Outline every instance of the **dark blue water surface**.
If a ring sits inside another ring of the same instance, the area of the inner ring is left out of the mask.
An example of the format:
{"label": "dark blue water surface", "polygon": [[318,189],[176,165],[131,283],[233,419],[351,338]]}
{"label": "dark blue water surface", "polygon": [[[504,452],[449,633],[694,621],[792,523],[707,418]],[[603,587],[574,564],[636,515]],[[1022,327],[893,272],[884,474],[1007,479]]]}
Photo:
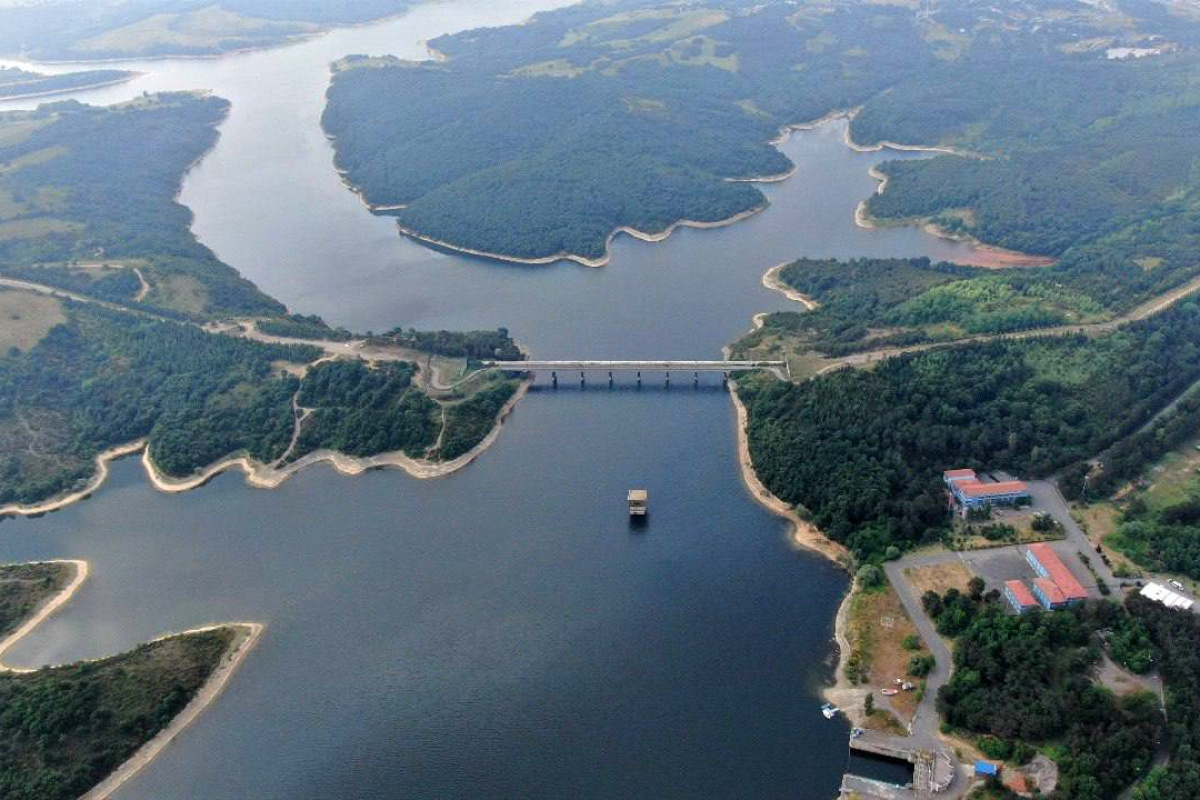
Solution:
{"label": "dark blue water surface", "polygon": [[[114,653],[158,633],[218,620],[258,619],[270,624],[265,639],[215,706],[123,793],[123,798],[756,797],[830,797],[845,761],[845,727],[822,718],[814,692],[830,649],[832,616],[846,581],[833,565],[791,548],[784,525],[748,499],[735,468],[733,423],[726,394],[713,388],[537,391],[526,400],[497,445],[474,466],[448,479],[419,483],[392,471],[345,478],[324,467],[307,471],[275,491],[254,491],[230,474],[189,495],[167,496],[148,489],[136,460],[121,461],[108,485],[91,500],[43,519],[0,523],[0,550],[8,560],[68,556],[89,560],[94,574],[75,601],[14,656],[19,664]],[[644,529],[630,530],[623,495],[633,485],[650,488],[652,516]]]}
{"label": "dark blue water surface", "polygon": [[[829,563],[793,547],[784,524],[753,501],[740,482],[730,399],[710,378],[702,387],[536,390],[518,407],[494,447],[470,467],[445,479],[419,482],[393,470],[346,478],[325,467],[312,468],[273,491],[251,490],[234,474],[180,497],[155,493],[134,460],[123,461],[93,499],[44,518],[0,523],[0,559],[84,558],[93,574],[75,600],[10,654],[12,663],[31,666],[115,653],[162,633],[216,621],[263,620],[268,632],[220,699],[156,761],[117,794],[121,800],[354,800],[372,798],[826,798],[835,794],[847,757],[845,723],[821,717],[817,692],[832,656],[832,620],[847,578]],[[853,225],[854,205],[876,188],[866,169],[886,157],[845,148],[839,123],[797,135],[784,149],[800,165],[796,178],[769,187],[770,210],[722,231],[683,231],[660,245],[618,238],[611,266],[521,268],[435,253],[398,236],[389,220],[372,216],[338,180],[319,120],[329,61],[351,52],[420,54],[419,41],[446,31],[516,20],[556,0],[457,0],[423,7],[403,18],[339,32],[291,47],[219,59],[134,63],[145,75],[132,83],[78,95],[87,102],[116,102],[147,90],[210,89],[234,102],[217,148],[188,176],[181,198],[196,214],[195,230],[222,258],[292,307],[353,328],[507,326],[541,358],[712,358],[762,310],[789,307],[759,282],[768,266],[799,255],[966,255],[966,248],[904,228],[869,233]],[[632,486],[651,490],[651,517],[643,529],[630,529],[623,498]]]}

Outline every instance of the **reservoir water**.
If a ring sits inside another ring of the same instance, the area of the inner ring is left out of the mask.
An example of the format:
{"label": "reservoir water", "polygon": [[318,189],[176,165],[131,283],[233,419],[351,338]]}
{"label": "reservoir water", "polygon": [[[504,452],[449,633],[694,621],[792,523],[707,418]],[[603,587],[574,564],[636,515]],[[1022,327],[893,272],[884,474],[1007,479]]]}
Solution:
{"label": "reservoir water", "polygon": [[[824,798],[833,796],[846,762],[846,727],[821,717],[817,689],[828,673],[834,612],[847,583],[843,572],[789,543],[786,526],[752,501],[738,475],[731,403],[720,387],[536,389],[517,409],[495,446],[465,471],[425,483],[393,471],[348,478],[320,466],[269,492],[250,489],[234,474],[180,497],[155,493],[134,461],[121,462],[95,498],[45,518],[0,523],[0,561],[72,556],[90,561],[93,575],[72,603],[11,653],[10,662],[26,667],[115,653],[164,632],[216,621],[251,619],[268,623],[266,635],[222,697],[156,761],[117,794],[123,800],[437,798]],[[396,326],[457,328],[505,325],[538,356],[712,358],[760,312],[789,305],[759,284],[766,267],[799,256],[920,255],[963,259],[969,249],[907,228],[867,232],[853,225],[853,206],[876,188],[867,168],[897,154],[857,153],[844,146],[842,122],[795,135],[783,148],[800,166],[795,178],[766,187],[772,207],[746,222],[716,231],[683,230],[659,245],[619,237],[609,267],[518,267],[436,253],[398,236],[390,220],[373,216],[339,181],[319,121],[330,61],[350,53],[422,54],[421,41],[451,30],[517,22],[552,2],[466,0],[421,6],[405,17],[330,34],[284,48],[217,59],[131,62],[144,76],[128,84],[76,95],[85,102],[112,103],[152,90],[207,89],[234,102],[217,147],[189,175],[180,197],[195,213],[195,232],[223,259],[294,309],[360,330]],[[632,530],[625,515],[624,492],[634,485],[652,492],[649,525]]]}

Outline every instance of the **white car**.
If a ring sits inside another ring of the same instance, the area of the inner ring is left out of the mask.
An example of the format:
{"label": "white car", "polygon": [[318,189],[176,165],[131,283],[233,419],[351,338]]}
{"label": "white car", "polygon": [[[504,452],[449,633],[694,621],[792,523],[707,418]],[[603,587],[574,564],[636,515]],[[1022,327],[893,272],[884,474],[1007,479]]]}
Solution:
{"label": "white car", "polygon": [[1168,580],[1169,585],[1178,590],[1183,591],[1186,589],[1179,581],[1173,580]]}

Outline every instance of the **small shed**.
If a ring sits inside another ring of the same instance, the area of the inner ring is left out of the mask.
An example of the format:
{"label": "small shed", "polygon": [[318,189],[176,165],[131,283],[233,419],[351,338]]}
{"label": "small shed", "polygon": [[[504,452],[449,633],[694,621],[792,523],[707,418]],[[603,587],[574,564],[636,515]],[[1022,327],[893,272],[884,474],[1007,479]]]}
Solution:
{"label": "small shed", "polygon": [[975,762],[974,767],[976,776],[993,777],[998,776],[999,770],[997,765],[986,761],[979,760]]}
{"label": "small shed", "polygon": [[627,496],[629,512],[631,516],[642,516],[647,513],[648,501],[648,491],[644,489],[630,489]]}

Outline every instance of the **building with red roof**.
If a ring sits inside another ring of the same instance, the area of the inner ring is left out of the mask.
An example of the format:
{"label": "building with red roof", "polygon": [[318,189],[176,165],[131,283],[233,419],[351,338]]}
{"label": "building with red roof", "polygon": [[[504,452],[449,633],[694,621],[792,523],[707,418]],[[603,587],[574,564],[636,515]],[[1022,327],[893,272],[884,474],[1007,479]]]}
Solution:
{"label": "building with red roof", "polygon": [[955,469],[943,472],[943,480],[950,493],[951,501],[957,505],[964,517],[970,509],[980,509],[990,505],[1013,505],[1029,498],[1028,487],[1024,482],[1016,480],[992,482],[981,482],[973,469]]}
{"label": "building with red roof", "polygon": [[1038,606],[1038,601],[1026,586],[1020,580],[1010,580],[1005,582],[1003,594],[1018,615]]}
{"label": "building with red roof", "polygon": [[1056,608],[1083,601],[1087,596],[1087,592],[1070,570],[1062,561],[1050,545],[1043,543],[1038,543],[1029,546],[1025,553],[1026,560],[1041,577],[1034,581],[1034,593],[1045,608]]}

